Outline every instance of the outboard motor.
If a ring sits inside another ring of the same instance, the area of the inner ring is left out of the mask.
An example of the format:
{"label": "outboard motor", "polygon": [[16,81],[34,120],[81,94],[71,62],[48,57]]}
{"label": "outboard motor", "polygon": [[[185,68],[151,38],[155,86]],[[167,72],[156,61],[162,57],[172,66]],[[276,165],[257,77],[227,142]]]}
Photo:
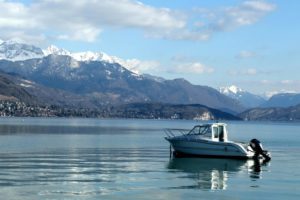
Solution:
{"label": "outboard motor", "polygon": [[268,151],[263,150],[263,148],[259,140],[255,139],[252,139],[250,142],[250,146],[253,150],[255,153],[254,157],[257,158],[260,156],[258,155],[262,155],[264,157],[265,161],[267,161],[271,160],[271,158],[268,152]]}

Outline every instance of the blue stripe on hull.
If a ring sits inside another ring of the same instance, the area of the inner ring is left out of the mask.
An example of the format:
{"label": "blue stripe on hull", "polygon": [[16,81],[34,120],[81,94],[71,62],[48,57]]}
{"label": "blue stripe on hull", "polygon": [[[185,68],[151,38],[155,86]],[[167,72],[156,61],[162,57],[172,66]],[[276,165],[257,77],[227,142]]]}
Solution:
{"label": "blue stripe on hull", "polygon": [[224,159],[226,158],[237,159],[243,160],[252,159],[246,156],[229,156],[225,155],[227,156],[219,155],[208,155],[194,154],[190,154],[177,151],[174,151],[173,154],[174,156],[179,158],[184,157],[191,157],[208,158],[224,158]]}

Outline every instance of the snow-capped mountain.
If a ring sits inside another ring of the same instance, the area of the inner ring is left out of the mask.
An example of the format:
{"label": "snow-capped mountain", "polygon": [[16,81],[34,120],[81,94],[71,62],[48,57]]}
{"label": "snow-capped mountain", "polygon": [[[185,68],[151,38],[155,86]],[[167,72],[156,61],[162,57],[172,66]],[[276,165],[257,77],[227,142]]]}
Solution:
{"label": "snow-capped mountain", "polygon": [[243,92],[243,90],[234,85],[232,85],[228,87],[222,87],[220,88],[220,92],[228,96],[236,96],[237,98],[240,97],[241,94],[239,94]]}
{"label": "snow-capped mountain", "polygon": [[31,45],[17,42],[17,41],[10,40],[6,41],[1,41],[0,39],[0,60],[20,61],[25,60],[36,58],[40,58],[45,56],[41,48]]}
{"label": "snow-capped mountain", "polygon": [[248,108],[257,107],[266,102],[266,100],[260,96],[250,93],[241,89],[234,85],[232,85],[228,87],[222,87],[219,89],[220,93],[237,100],[244,106]]}
{"label": "snow-capped mountain", "polygon": [[[131,71],[132,67],[126,60],[119,58],[115,56],[111,56],[103,52],[94,52],[90,51],[80,52],[71,52],[67,50],[60,48],[57,47],[53,45],[52,45],[47,48],[48,49],[43,50],[45,56],[47,56],[51,54],[60,55],[66,55],[71,57],[77,61],[84,62],[95,61],[99,61],[106,62],[111,64],[115,63],[119,64],[127,69]],[[137,73],[135,70],[134,73]]]}
{"label": "snow-capped mountain", "polygon": [[83,52],[76,52],[74,53],[62,48],[59,48],[53,45],[50,45],[49,47],[43,50],[44,56],[47,56],[52,54],[55,55],[64,55],[69,56],[78,61],[86,62],[87,61],[102,61],[110,63],[117,63],[113,56],[110,56],[102,52],[93,52],[89,51]]}
{"label": "snow-capped mountain", "polygon": [[[111,56],[105,53],[101,52],[93,52],[89,51],[83,52],[71,52],[65,49],[61,48],[51,45],[45,49],[40,48],[32,45],[12,40],[4,41],[0,40],[0,60],[18,61],[22,61],[36,58],[40,58],[45,57],[52,54],[57,55],[69,56],[76,60],[81,62],[98,61],[106,62],[111,64],[115,63],[119,64],[129,70],[133,67],[125,60],[115,56]],[[134,71],[135,75],[138,71]]]}
{"label": "snow-capped mountain", "polygon": [[58,55],[64,55],[71,56],[71,52],[62,48],[59,48],[53,45],[50,45],[49,47],[43,50],[44,56],[47,56],[51,54]]}

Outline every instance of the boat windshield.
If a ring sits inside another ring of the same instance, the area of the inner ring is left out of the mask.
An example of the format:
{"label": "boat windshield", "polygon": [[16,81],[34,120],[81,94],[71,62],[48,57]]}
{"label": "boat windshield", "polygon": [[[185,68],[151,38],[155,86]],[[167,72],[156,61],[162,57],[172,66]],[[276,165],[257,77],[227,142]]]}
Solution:
{"label": "boat windshield", "polygon": [[207,125],[202,125],[204,126],[195,126],[188,134],[202,135],[206,135],[211,134],[211,126]]}

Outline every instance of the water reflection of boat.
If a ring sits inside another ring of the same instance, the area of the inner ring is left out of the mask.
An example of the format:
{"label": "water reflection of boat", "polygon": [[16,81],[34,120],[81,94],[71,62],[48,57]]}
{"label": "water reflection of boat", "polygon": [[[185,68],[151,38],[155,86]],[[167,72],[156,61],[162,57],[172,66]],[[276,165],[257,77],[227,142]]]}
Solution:
{"label": "water reflection of boat", "polygon": [[195,188],[207,190],[226,190],[227,186],[227,182],[229,177],[228,175],[233,173],[246,172],[246,173],[250,172],[250,178],[259,178],[261,171],[261,167],[260,169],[262,163],[258,160],[246,160],[224,159],[202,158],[172,158],[169,162],[167,167],[168,169],[186,173],[185,178],[193,179],[197,183],[192,185],[187,186],[183,186],[180,188]]}

